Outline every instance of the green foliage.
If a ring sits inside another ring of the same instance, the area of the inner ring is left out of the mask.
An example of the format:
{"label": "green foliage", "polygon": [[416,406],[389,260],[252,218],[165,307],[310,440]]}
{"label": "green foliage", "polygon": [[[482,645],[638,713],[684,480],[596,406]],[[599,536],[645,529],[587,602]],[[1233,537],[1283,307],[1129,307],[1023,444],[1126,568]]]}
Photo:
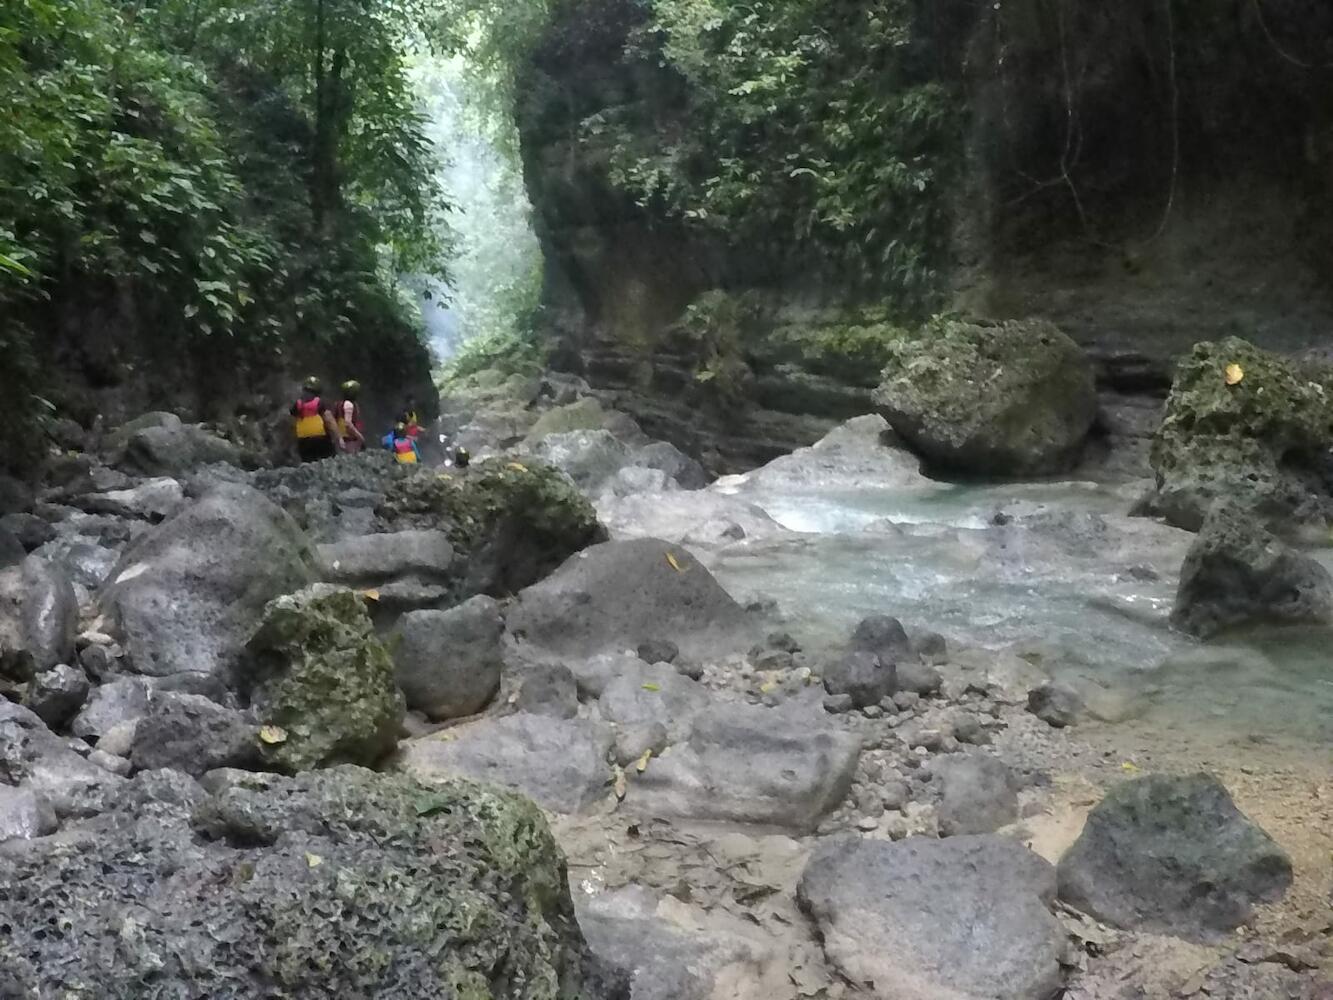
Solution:
{"label": "green foliage", "polygon": [[528,374],[540,371],[546,357],[538,336],[528,325],[514,330],[502,330],[469,338],[443,368],[440,377],[442,388],[484,371],[491,371],[503,375]]}
{"label": "green foliage", "polygon": [[650,20],[631,35],[627,56],[673,69],[686,84],[688,114],[668,128],[632,104],[600,111],[582,123],[582,141],[609,150],[611,180],[649,210],[690,223],[795,267],[816,261],[846,282],[899,293],[907,304],[924,304],[935,287],[934,263],[948,235],[944,196],[958,152],[958,101],[945,87],[915,74],[910,61],[912,8],[908,0],[876,0],[868,4],[840,5],[811,0],[652,0]]}

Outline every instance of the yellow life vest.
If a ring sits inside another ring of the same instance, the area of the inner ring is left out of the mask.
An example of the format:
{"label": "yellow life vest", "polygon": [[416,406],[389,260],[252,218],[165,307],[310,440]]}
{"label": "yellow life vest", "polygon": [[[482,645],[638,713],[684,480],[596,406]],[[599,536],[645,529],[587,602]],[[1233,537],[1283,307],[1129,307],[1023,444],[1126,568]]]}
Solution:
{"label": "yellow life vest", "polygon": [[393,449],[397,463],[402,464],[417,464],[418,458],[412,441],[408,438],[394,438],[393,443]]}
{"label": "yellow life vest", "polygon": [[298,439],[306,439],[327,436],[327,430],[321,413],[322,405],[318,396],[308,400],[298,401],[295,405],[295,434]]}

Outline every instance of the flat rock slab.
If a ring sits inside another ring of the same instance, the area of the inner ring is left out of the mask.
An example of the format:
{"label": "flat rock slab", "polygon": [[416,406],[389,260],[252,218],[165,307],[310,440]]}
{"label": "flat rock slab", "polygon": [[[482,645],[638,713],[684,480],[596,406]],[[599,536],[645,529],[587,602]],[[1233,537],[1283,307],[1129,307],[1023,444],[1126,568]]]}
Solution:
{"label": "flat rock slab", "polygon": [[403,744],[397,767],[421,781],[430,782],[462,777],[519,791],[553,812],[577,814],[604,798],[612,779],[608,757],[614,740],[609,727],[585,720],[567,720],[521,713],[503,718],[483,720]]}
{"label": "flat rock slab", "polygon": [[329,582],[352,584],[382,582],[410,574],[438,577],[447,576],[453,563],[453,548],[445,532],[430,530],[406,530],[397,532],[366,535],[317,546],[316,568],[321,578]]}
{"label": "flat rock slab", "polygon": [[809,830],[847,794],[859,757],[859,739],[816,719],[743,704],[714,705],[696,717],[688,742],[672,748],[668,755],[652,761],[643,773],[632,775],[626,805],[652,815],[715,821],[728,821]]}
{"label": "flat rock slab", "polygon": [[646,538],[600,544],[572,556],[553,575],[525,590],[507,618],[511,632],[528,643],[564,656],[586,656],[633,649],[647,639],[671,639],[685,655],[700,659],[748,648],[757,637],[757,629],[741,607],[694,557],[681,547],[656,539]]}
{"label": "flat rock slab", "polygon": [[815,920],[829,960],[849,981],[867,986],[869,995],[884,1000],[1051,1000],[1061,991],[1065,932],[1048,908],[1056,893],[1055,869],[1016,842],[990,835],[944,839],[912,838],[897,843],[875,840],[840,839],[823,843],[809,861],[798,890],[799,901]]}
{"label": "flat rock slab", "polygon": [[1254,903],[1274,901],[1283,895],[1292,882],[1292,862],[1271,837],[1242,814],[1218,779],[1204,773],[1191,776],[1154,775],[1126,782],[1114,788],[1090,814],[1081,836],[1059,862],[1060,898],[1104,922],[1123,927],[1204,939],[1218,936],[1248,921]]}

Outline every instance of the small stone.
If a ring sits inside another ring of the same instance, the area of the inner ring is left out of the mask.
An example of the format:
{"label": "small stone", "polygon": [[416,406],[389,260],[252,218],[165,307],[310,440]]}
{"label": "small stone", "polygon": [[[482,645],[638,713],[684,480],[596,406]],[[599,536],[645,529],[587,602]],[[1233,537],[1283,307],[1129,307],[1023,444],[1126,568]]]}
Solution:
{"label": "small stone", "polygon": [[1063,728],[1074,725],[1078,721],[1084,710],[1083,698],[1072,688],[1058,682],[1049,682],[1029,692],[1027,707],[1029,712],[1056,728]]}
{"label": "small stone", "polygon": [[832,714],[843,714],[849,712],[855,707],[851,696],[847,694],[837,694],[835,695],[826,695],[823,700],[823,705],[826,711]]}
{"label": "small stone", "polygon": [[859,790],[856,796],[856,805],[857,811],[868,816],[877,817],[884,811],[882,799],[878,791],[869,787]]}
{"label": "small stone", "polygon": [[864,832],[870,832],[878,829],[880,822],[879,817],[873,817],[867,816],[859,819],[856,824],[858,829]]}
{"label": "small stone", "polygon": [[25,788],[17,788],[0,784],[0,843],[12,840],[29,840],[54,833],[58,827],[57,815],[45,797]]}
{"label": "small stone", "polygon": [[131,761],[123,757],[111,754],[101,749],[93,749],[88,757],[89,762],[111,773],[121,776],[128,776],[131,770]]}
{"label": "small stone", "polygon": [[81,669],[64,664],[59,664],[49,670],[38,673],[29,685],[23,702],[52,729],[59,729],[81,708],[88,695],[90,688],[88,678]]}
{"label": "small stone", "polygon": [[139,720],[131,720],[114,725],[97,740],[97,748],[110,755],[120,757],[128,757],[131,751]]}
{"label": "small stone", "polygon": [[677,659],[673,665],[679,674],[693,680],[697,681],[702,679],[704,675],[704,668],[703,664],[687,659]]}
{"label": "small stone", "polygon": [[944,733],[937,729],[918,729],[909,739],[909,744],[912,748],[929,752],[935,752],[942,749],[945,737]]}
{"label": "small stone", "polygon": [[802,647],[788,632],[775,632],[769,634],[765,640],[768,647],[775,650],[779,650],[794,654],[800,651]]}
{"label": "small stone", "polygon": [[640,659],[650,664],[662,662],[669,663],[674,663],[679,655],[679,649],[676,643],[664,638],[657,638],[648,640],[639,644],[636,652]]}
{"label": "small stone", "polygon": [[914,711],[918,705],[921,699],[921,695],[914,691],[903,690],[896,693],[892,696],[892,702],[899,711],[906,712]]}
{"label": "small stone", "polygon": [[658,754],[667,747],[669,735],[665,725],[660,722],[648,722],[624,726],[617,731],[615,742],[615,753],[617,761],[623,768],[641,759],[646,751]]}
{"label": "small stone", "polygon": [[567,665],[553,664],[543,668],[524,680],[517,697],[516,706],[518,711],[551,716],[556,718],[569,719],[578,715],[578,697],[576,680]]}
{"label": "small stone", "polygon": [[901,810],[909,800],[910,792],[907,783],[897,779],[884,781],[878,789],[883,808],[889,810]]}
{"label": "small stone", "polygon": [[897,671],[892,661],[887,663],[874,653],[866,651],[853,651],[828,664],[824,673],[824,687],[830,695],[849,694],[857,708],[876,705],[881,699],[895,690]]}
{"label": "small stone", "polygon": [[968,713],[963,713],[954,718],[954,736],[959,742],[974,745],[987,745],[991,743],[991,737],[989,733],[977,717]]}
{"label": "small stone", "polygon": [[794,656],[789,652],[781,650],[766,650],[757,657],[754,662],[757,670],[773,672],[786,672],[795,669]]}
{"label": "small stone", "polygon": [[119,659],[111,646],[96,644],[83,647],[78,655],[79,662],[86,674],[99,684],[108,682],[119,671]]}
{"label": "small stone", "polygon": [[947,661],[947,642],[944,636],[935,631],[923,630],[915,633],[911,636],[911,643],[912,649],[925,663],[937,666]]}
{"label": "small stone", "polygon": [[882,717],[884,711],[877,705],[871,705],[862,710],[864,714],[867,718],[874,719],[878,719]]}
{"label": "small stone", "polygon": [[942,683],[942,674],[933,666],[923,663],[917,657],[906,657],[898,663],[897,683],[900,691],[914,692],[920,695],[930,695],[939,691]]}

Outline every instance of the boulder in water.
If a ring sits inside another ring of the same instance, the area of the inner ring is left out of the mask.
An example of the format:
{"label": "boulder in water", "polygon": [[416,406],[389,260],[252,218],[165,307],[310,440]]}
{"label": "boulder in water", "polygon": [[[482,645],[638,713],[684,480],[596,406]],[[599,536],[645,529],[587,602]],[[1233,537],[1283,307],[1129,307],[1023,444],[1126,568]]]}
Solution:
{"label": "boulder in water", "polygon": [[1257,622],[1282,623],[1333,623],[1333,577],[1317,560],[1293,549],[1272,535],[1256,519],[1230,507],[1214,509],[1191,547],[1182,566],[1171,622],[1177,627],[1198,637],[1208,637],[1227,629]]}
{"label": "boulder in water", "polygon": [[1289,523],[1293,520],[1323,524],[1333,511],[1326,470],[1329,450],[1333,447],[1333,381],[1327,368],[1275,355],[1235,337],[1199,344],[1179,363],[1160,429],[1153,440],[1151,458],[1157,489],[1151,506],[1175,526],[1197,532],[1219,500],[1270,522]]}
{"label": "boulder in water", "polygon": [[994,836],[962,836],[938,840],[916,837],[894,843],[877,840],[842,839],[822,842],[811,858],[799,884],[798,899],[816,923],[829,961],[852,983],[865,984],[868,996],[891,1000],[1053,1000],[1061,991],[1065,933],[1049,909],[1055,895],[1056,879],[1051,866],[1014,841]]}
{"label": "boulder in water", "polygon": [[254,489],[230,484],[216,484],[191,505],[147,533],[127,549],[98,600],[111,619],[135,671],[156,677],[188,672],[217,673],[231,667],[269,600],[302,587],[310,581],[310,551],[302,533],[285,513]]}
{"label": "boulder in water", "polygon": [[1093,364],[1078,345],[1048,321],[1029,320],[987,324],[946,320],[929,326],[918,337],[890,342],[882,383],[875,394],[876,405],[899,435],[931,464],[948,472],[999,477],[1018,477],[1063,472],[1075,463],[1094,421],[1097,407]]}
{"label": "boulder in water", "polygon": [[383,643],[376,637],[362,597],[353,591],[317,584],[298,593],[273,600],[265,609],[262,622],[247,644],[245,657],[237,673],[239,689],[266,730],[277,730],[264,739],[264,762],[289,773],[342,763],[373,764],[394,750],[405,709],[404,698],[395,681],[393,661]]}
{"label": "boulder in water", "polygon": [[[610,1000],[587,971],[587,953],[568,893],[564,861],[538,809],[516,797],[461,783],[432,787],[351,767],[225,788],[210,798],[149,772],[131,781],[118,808],[71,844],[40,840],[0,861],[0,922],[13,930],[0,945],[5,960],[0,978],[17,996],[63,996],[85,992],[91,982],[104,1000],[137,1000],[152,995],[251,1000],[257,989],[301,1000],[329,997],[574,997]],[[65,929],[55,935],[45,928],[52,907],[62,915]],[[117,941],[115,961],[107,961],[106,942]],[[153,822],[134,822],[147,811]]]}
{"label": "boulder in water", "polygon": [[1196,938],[1216,937],[1248,921],[1254,903],[1276,901],[1292,882],[1292,864],[1282,848],[1237,809],[1226,789],[1210,774],[1187,776],[1152,775],[1128,781],[1113,788],[1089,816],[1081,836],[1059,862],[1059,888],[1061,899],[1102,921],[1119,927]]}
{"label": "boulder in water", "polygon": [[410,612],[399,620],[391,640],[397,680],[405,695],[408,708],[421,711],[435,721],[471,715],[482,710],[494,696],[499,687],[503,662],[501,646],[504,624],[498,604],[490,597],[478,596],[450,610],[425,610]]}

